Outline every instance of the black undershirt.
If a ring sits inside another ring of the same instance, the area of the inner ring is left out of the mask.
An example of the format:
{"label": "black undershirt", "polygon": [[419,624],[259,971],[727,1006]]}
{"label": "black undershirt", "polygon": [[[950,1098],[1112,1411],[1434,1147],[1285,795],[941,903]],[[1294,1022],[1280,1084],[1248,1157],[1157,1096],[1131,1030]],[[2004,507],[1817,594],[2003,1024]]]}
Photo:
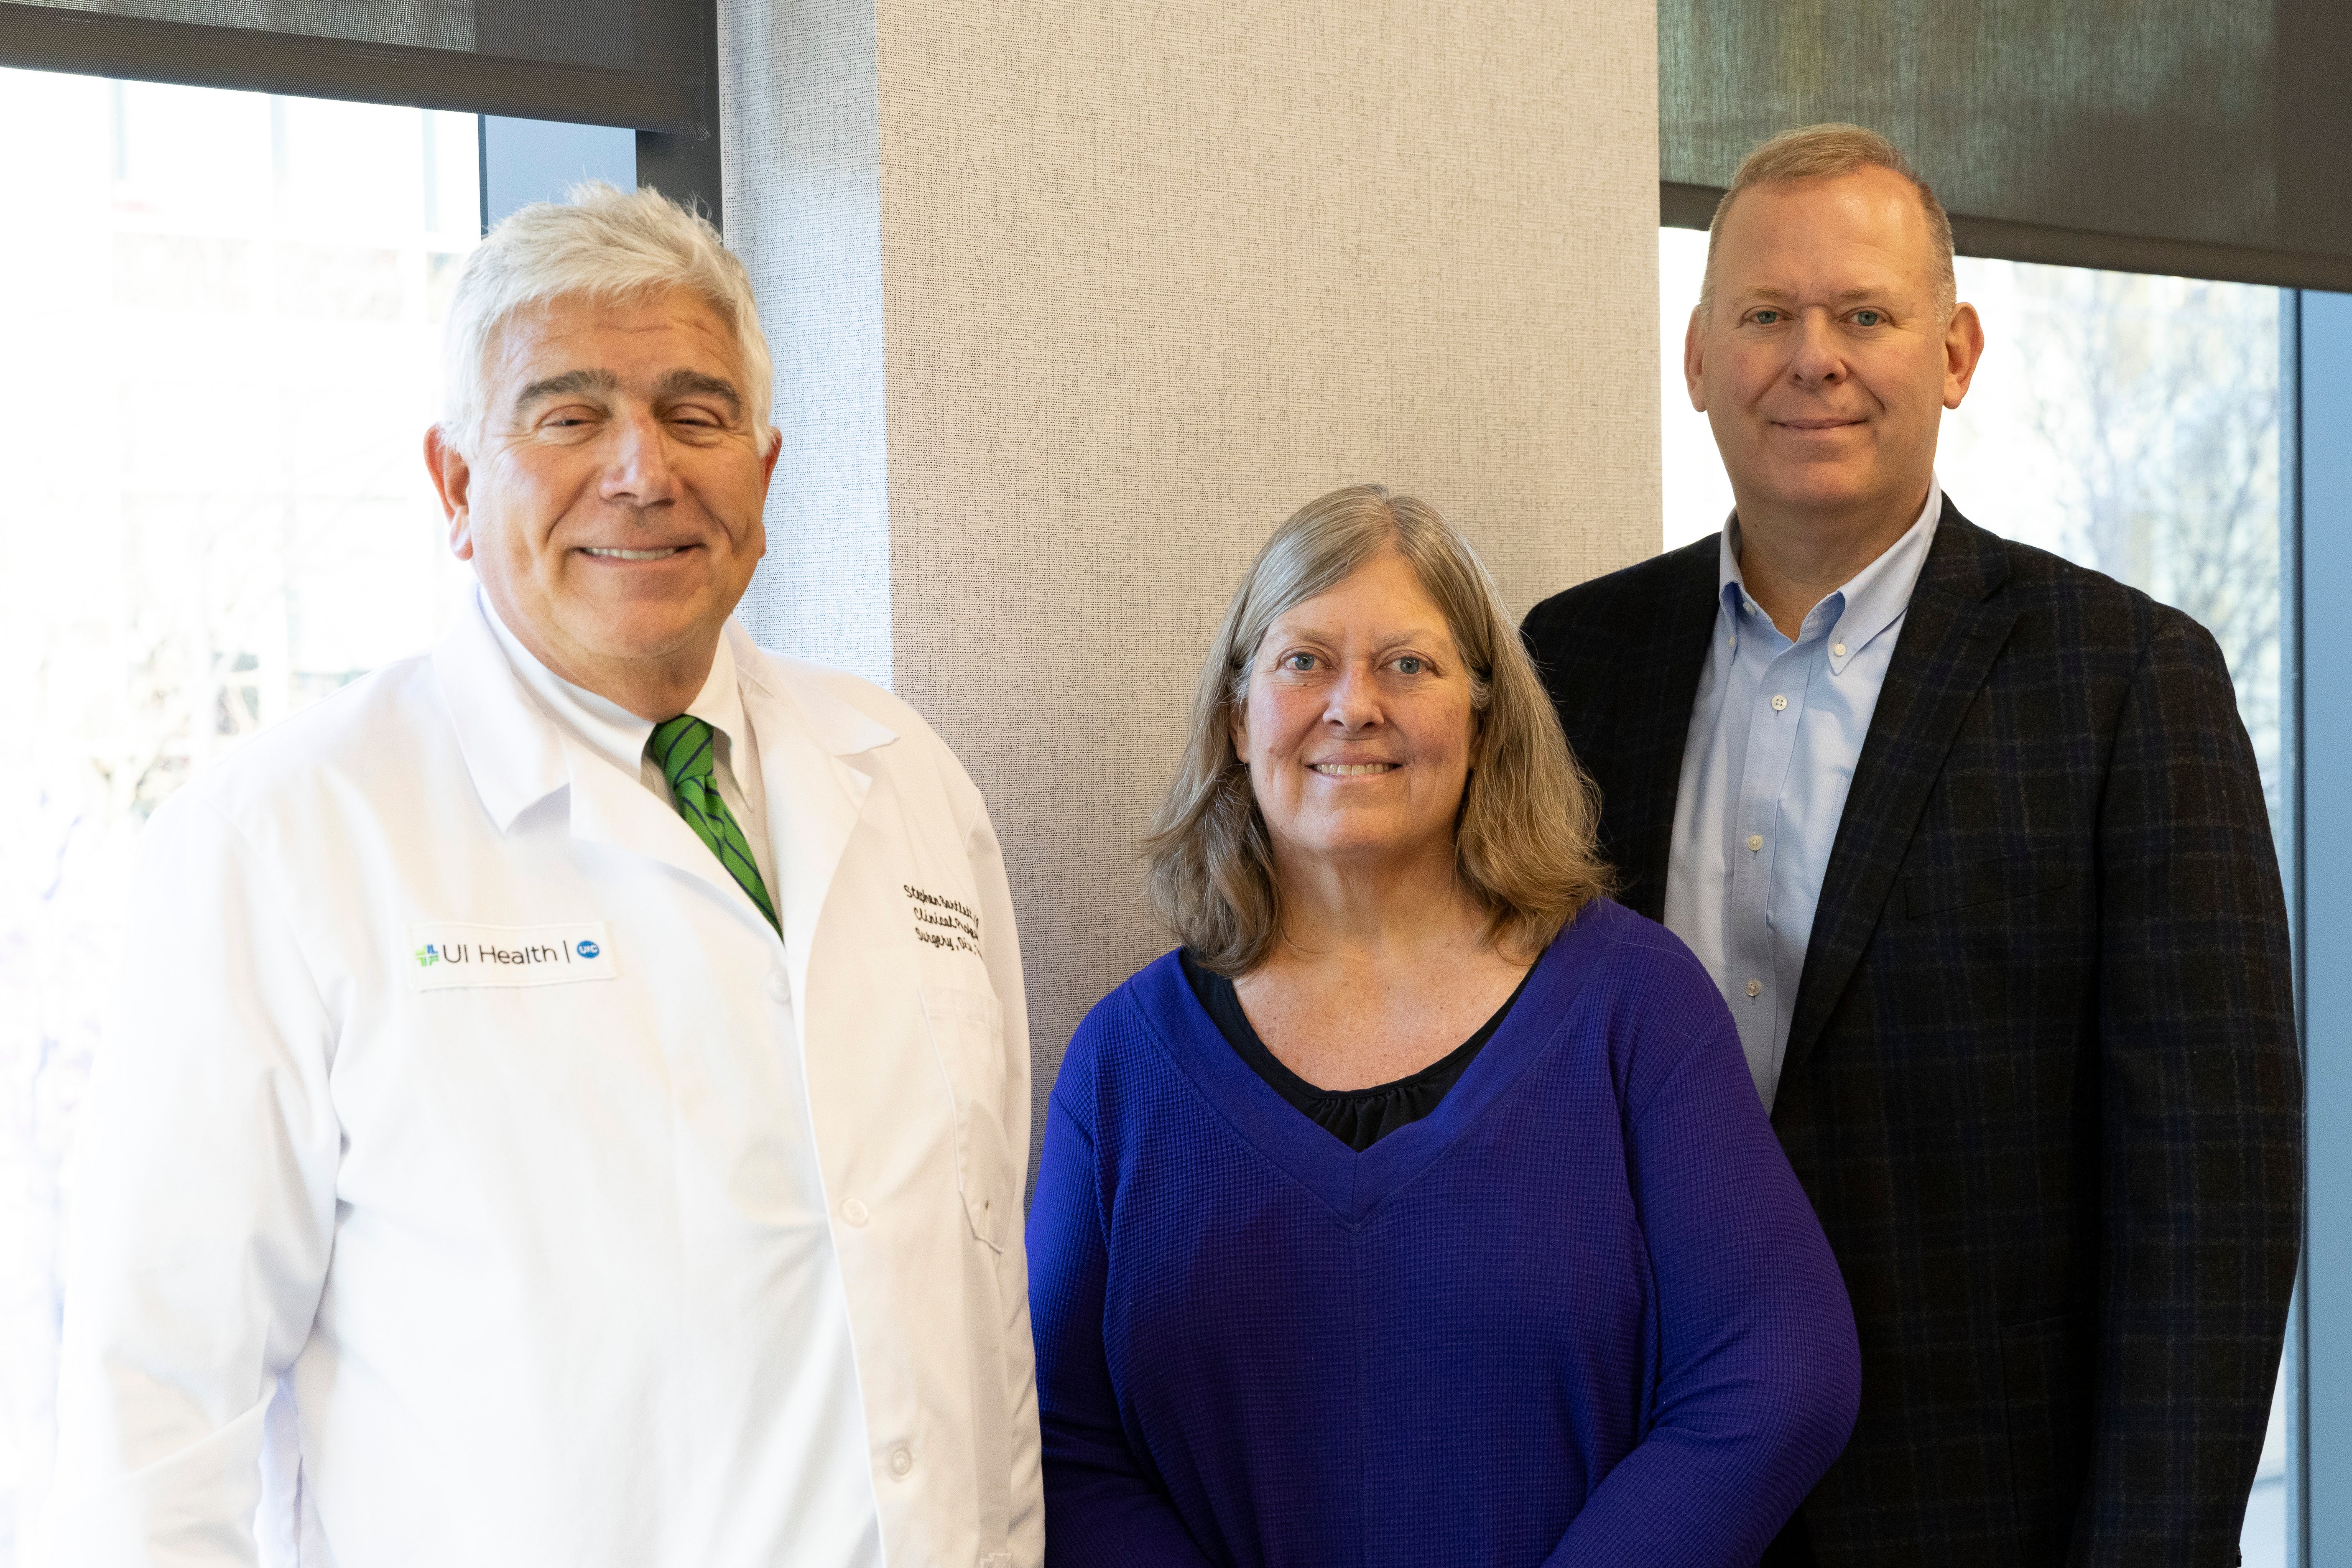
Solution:
{"label": "black undershirt", "polygon": [[1199,966],[1185,951],[1179,961],[1195,996],[1241,1059],[1293,1107],[1360,1153],[1384,1136],[1433,1112],[1499,1026],[1527,984],[1526,976],[1496,1012],[1461,1046],[1419,1072],[1387,1084],[1355,1090],[1326,1090],[1306,1081],[1284,1065],[1263,1043],[1245,1014],[1232,980]]}

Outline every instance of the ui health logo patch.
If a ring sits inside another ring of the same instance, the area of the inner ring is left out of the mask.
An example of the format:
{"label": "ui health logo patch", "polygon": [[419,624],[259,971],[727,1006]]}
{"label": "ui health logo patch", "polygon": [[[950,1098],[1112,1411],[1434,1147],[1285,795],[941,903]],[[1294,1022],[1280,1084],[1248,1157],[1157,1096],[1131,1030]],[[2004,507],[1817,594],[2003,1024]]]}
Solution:
{"label": "ui health logo patch", "polygon": [[487,986],[532,986],[616,978],[618,972],[604,924],[599,922],[517,926],[436,923],[410,926],[407,934],[409,951],[403,963],[416,991]]}

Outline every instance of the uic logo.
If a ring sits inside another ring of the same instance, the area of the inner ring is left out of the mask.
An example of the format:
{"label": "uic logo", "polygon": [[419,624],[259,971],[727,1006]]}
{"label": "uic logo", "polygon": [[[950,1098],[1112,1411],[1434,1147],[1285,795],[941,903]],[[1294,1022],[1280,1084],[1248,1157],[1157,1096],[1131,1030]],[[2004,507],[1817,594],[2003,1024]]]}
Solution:
{"label": "uic logo", "polygon": [[440,955],[436,945],[428,943],[415,952],[415,957],[420,967],[429,968],[440,961]]}

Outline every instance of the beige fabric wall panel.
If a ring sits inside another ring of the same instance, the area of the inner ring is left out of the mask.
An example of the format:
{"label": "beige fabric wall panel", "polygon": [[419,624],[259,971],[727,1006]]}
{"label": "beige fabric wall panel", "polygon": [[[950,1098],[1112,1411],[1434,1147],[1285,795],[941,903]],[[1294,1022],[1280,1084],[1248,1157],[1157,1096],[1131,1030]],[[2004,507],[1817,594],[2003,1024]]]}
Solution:
{"label": "beige fabric wall panel", "polygon": [[1655,17],[1648,0],[1580,5],[1373,0],[949,3],[945,0],[721,0],[730,236],[750,260],[772,333],[815,336],[799,350],[779,342],[778,419],[787,444],[769,515],[775,550],[743,613],[769,646],[865,668],[886,650],[891,682],[950,739],[986,793],[1006,847],[1023,927],[1040,1110],[1068,1033],[1101,994],[1168,945],[1139,906],[1137,843],[1171,772],[1198,662],[1240,571],[1276,522],[1337,484],[1375,479],[1434,501],[1475,538],[1514,606],[1654,551],[1658,526]]}
{"label": "beige fabric wall panel", "polygon": [[1659,517],[1654,8],[1645,0],[1585,5],[1374,0],[953,3],[882,0],[878,8],[883,277],[894,684],[958,749],[989,798],[1013,868],[1043,1099],[1067,1035],[1099,995],[1169,944],[1139,905],[1136,843],[1170,776],[1199,659],[1241,569],[1276,521],[1334,485],[1376,479],[1435,502],[1475,539],[1514,606],[1654,552]]}

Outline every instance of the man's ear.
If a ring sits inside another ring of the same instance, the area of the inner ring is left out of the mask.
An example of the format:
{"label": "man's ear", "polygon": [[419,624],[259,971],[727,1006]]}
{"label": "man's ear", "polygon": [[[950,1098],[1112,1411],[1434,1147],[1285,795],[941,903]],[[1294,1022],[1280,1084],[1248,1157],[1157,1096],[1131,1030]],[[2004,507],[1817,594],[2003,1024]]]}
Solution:
{"label": "man's ear", "polygon": [[429,475],[445,510],[452,552],[458,560],[470,560],[474,552],[469,500],[471,468],[464,454],[447,438],[441,425],[436,424],[427,428],[424,442],[424,454]]}
{"label": "man's ear", "polygon": [[1944,406],[1951,410],[1959,407],[1971,384],[1973,375],[1986,343],[1980,320],[1971,304],[1962,303],[1957,306],[1946,330]]}
{"label": "man's ear", "polygon": [[1703,378],[1702,310],[1695,305],[1687,323],[1684,349],[1684,364],[1687,393],[1695,412],[1706,412]]}

